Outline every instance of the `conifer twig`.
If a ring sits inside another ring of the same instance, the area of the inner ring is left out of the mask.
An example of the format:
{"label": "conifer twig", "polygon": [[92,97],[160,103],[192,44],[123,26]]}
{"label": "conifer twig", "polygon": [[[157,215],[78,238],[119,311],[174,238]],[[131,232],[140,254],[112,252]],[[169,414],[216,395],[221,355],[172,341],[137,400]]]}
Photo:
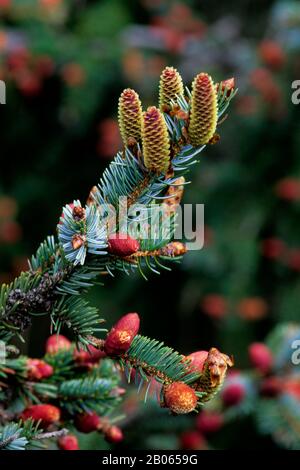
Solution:
{"label": "conifer twig", "polygon": [[69,430],[65,428],[64,428],[60,430],[43,433],[37,434],[34,438],[34,440],[39,440],[55,438],[61,437],[67,435],[69,432]]}

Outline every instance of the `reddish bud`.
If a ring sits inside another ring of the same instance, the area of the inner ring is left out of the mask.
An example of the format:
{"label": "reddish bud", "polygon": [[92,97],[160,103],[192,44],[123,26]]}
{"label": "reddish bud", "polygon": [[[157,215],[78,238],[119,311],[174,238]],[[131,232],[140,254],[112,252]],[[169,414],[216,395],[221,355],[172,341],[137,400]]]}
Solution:
{"label": "reddish bud", "polygon": [[11,244],[17,243],[22,237],[22,229],[20,225],[16,222],[12,220],[6,220],[1,223],[0,228],[0,240],[2,243]]}
{"label": "reddish bud", "polygon": [[40,78],[33,73],[35,72],[33,72],[28,69],[24,69],[22,72],[17,75],[16,80],[16,84],[21,93],[25,96],[31,97],[39,94],[41,90],[42,86],[42,84]]}
{"label": "reddish bud", "polygon": [[273,362],[273,358],[272,353],[268,347],[264,343],[260,343],[252,343],[249,347],[248,352],[250,361],[253,367],[255,368],[263,374],[269,372],[272,366]]}
{"label": "reddish bud", "polygon": [[299,378],[293,378],[289,379],[283,383],[283,391],[288,394],[295,398],[296,400],[300,400],[300,383]]}
{"label": "reddish bud", "polygon": [[30,380],[38,380],[49,377],[53,374],[53,367],[45,362],[45,361],[37,359],[28,359],[27,362],[27,375]]}
{"label": "reddish bud", "polygon": [[207,446],[206,440],[200,432],[196,430],[190,430],[192,431],[187,431],[183,433],[180,437],[180,445],[181,449],[186,450],[201,450],[206,448]]}
{"label": "reddish bud", "polygon": [[0,219],[9,219],[14,218],[17,212],[17,202],[14,198],[7,196],[1,196],[0,199]]}
{"label": "reddish bud", "polygon": [[84,235],[76,234],[72,236],[72,246],[74,250],[76,250],[82,247],[86,242],[86,237]]}
{"label": "reddish bud", "polygon": [[46,353],[49,354],[56,354],[61,351],[64,350],[69,350],[71,347],[71,343],[66,337],[62,335],[58,335],[54,334],[49,337],[46,342]]}
{"label": "reddish bud", "polygon": [[290,201],[300,200],[300,179],[295,178],[291,177],[288,177],[283,179],[278,182],[275,188],[275,191],[278,197],[285,200]]}
{"label": "reddish bud", "polygon": [[92,345],[89,345],[87,351],[80,349],[81,350],[75,349],[74,352],[73,356],[75,361],[79,364],[85,366],[91,366],[94,364],[98,363],[100,359],[106,356],[105,352],[99,349],[98,349]]}
{"label": "reddish bud", "polygon": [[184,414],[192,412],[195,408],[197,404],[197,397],[194,390],[189,386],[182,382],[174,382],[166,387],[164,394],[165,405],[173,412],[177,414]]}
{"label": "reddish bud", "polygon": [[122,257],[129,256],[135,253],[139,250],[140,246],[138,241],[127,234],[121,233],[111,235],[108,239],[108,252],[116,256]]}
{"label": "reddish bud", "polygon": [[70,451],[79,450],[79,446],[78,441],[76,436],[71,434],[69,434],[60,438],[59,438],[57,443],[59,448],[62,450],[66,450]]}
{"label": "reddish bud", "polygon": [[117,426],[113,425],[114,426],[110,426],[105,432],[105,438],[108,442],[113,443],[118,443],[122,441],[124,437],[123,434],[122,430]]}
{"label": "reddish bud", "polygon": [[282,390],[282,385],[281,380],[277,377],[273,376],[275,377],[268,377],[264,379],[261,385],[260,390],[260,395],[264,397],[268,397],[272,398],[278,396]]}
{"label": "reddish bud", "polygon": [[176,257],[184,255],[187,251],[186,245],[184,243],[176,241],[173,241],[161,248],[160,252],[162,256],[166,256],[172,258],[172,257]]}
{"label": "reddish bud", "polygon": [[79,206],[74,206],[73,209],[72,213],[74,220],[78,221],[84,219],[85,217],[85,209],[83,207]]}
{"label": "reddish bud", "polygon": [[285,59],[285,55],[283,50],[281,46],[276,42],[272,40],[264,40],[259,47],[259,54],[264,63],[270,67],[274,69],[280,69],[284,65]]}
{"label": "reddish bud", "polygon": [[216,432],[221,429],[224,423],[224,419],[221,413],[210,411],[202,411],[202,413],[197,417],[196,421],[196,425],[197,429],[205,434],[213,433]]}
{"label": "reddish bud", "polygon": [[223,81],[218,84],[218,89],[221,85],[221,89],[223,93],[224,92],[226,87],[227,93],[227,95],[228,97],[235,88],[235,81],[234,77],[231,78],[227,79]]}
{"label": "reddish bud", "polygon": [[250,297],[242,300],[238,305],[237,309],[240,316],[246,320],[253,321],[258,320],[265,317],[268,311],[268,305],[265,300],[259,297]]}
{"label": "reddish bud", "polygon": [[0,8],[3,9],[9,8],[11,5],[11,0],[0,0]]}
{"label": "reddish bud", "polygon": [[75,421],[74,423],[77,430],[83,433],[88,433],[99,430],[102,426],[101,418],[95,413],[83,413],[76,416]]}
{"label": "reddish bud", "polygon": [[284,253],[285,249],[285,245],[283,241],[279,239],[272,237],[274,238],[269,238],[264,240],[262,243],[262,254],[266,257],[270,259],[277,259],[281,257]]}
{"label": "reddish bud", "polygon": [[222,399],[225,406],[232,406],[240,404],[243,400],[245,396],[246,392],[245,386],[242,383],[234,382],[226,385],[222,393]]}
{"label": "reddish bud", "polygon": [[44,78],[48,77],[49,76],[53,73],[55,65],[52,58],[46,55],[43,55],[36,58],[35,69],[38,75]]}
{"label": "reddish bud", "polygon": [[286,260],[288,267],[294,271],[300,272],[300,250],[295,248],[288,251],[287,256],[287,260]]}
{"label": "reddish bud", "polygon": [[33,405],[25,409],[20,416],[23,421],[27,420],[31,418],[35,421],[41,420],[42,427],[46,427],[51,424],[56,423],[60,420],[60,409],[55,406],[48,404],[39,404],[37,405]]}
{"label": "reddish bud", "polygon": [[186,359],[188,359],[191,361],[188,367],[188,371],[191,372],[202,372],[203,367],[204,363],[207,358],[208,354],[208,351],[207,351],[201,350],[203,351],[199,351],[189,354],[191,355],[186,356]]}
{"label": "reddish bud", "polygon": [[213,318],[218,319],[222,318],[226,315],[227,307],[227,303],[224,297],[218,294],[209,294],[204,297],[201,306],[203,311],[208,315]]}
{"label": "reddish bud", "polygon": [[70,86],[71,87],[77,87],[82,86],[86,79],[86,75],[85,71],[81,66],[80,64],[73,62],[75,63],[70,63],[65,65],[63,68],[62,73],[62,77],[66,84]]}
{"label": "reddish bud", "polygon": [[107,355],[119,355],[126,352],[129,348],[134,338],[137,334],[139,329],[140,324],[140,320],[137,313],[129,313],[121,318],[114,326],[108,334],[104,345],[104,349]]}

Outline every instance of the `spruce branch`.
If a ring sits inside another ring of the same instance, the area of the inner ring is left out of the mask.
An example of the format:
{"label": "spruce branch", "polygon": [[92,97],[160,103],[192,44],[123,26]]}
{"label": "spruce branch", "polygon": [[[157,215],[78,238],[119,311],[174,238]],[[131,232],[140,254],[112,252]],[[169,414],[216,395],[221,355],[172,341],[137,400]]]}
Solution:
{"label": "spruce branch", "polygon": [[28,443],[24,437],[19,439],[20,434],[20,430],[17,430],[14,434],[10,434],[8,429],[6,428],[2,434],[2,437],[0,443],[0,450],[3,450],[4,448],[8,448],[13,441],[15,441],[15,446],[24,446]]}
{"label": "spruce branch", "polygon": [[148,380],[152,377],[164,384],[171,383],[177,381],[182,381],[186,383],[191,383],[196,381],[200,375],[199,373],[188,373],[188,361],[181,355],[172,349],[166,346],[161,342],[142,336],[136,335],[128,351],[120,357],[120,362],[129,380],[130,381],[132,369],[136,370],[140,376],[141,380]]}
{"label": "spruce branch", "polygon": [[[37,424],[61,426],[61,410],[65,419],[74,422],[79,415],[96,413],[102,417],[111,413],[120,402],[123,392],[120,383],[120,367],[131,381],[134,369],[139,388],[147,381],[146,399],[153,380],[161,384],[159,403],[175,413],[188,413],[213,396],[222,384],[231,359],[216,350],[210,350],[204,369],[194,369],[190,360],[156,340],[138,335],[139,319],[137,314],[127,314],[109,331],[105,340],[96,338],[95,334],[106,332],[100,326],[102,322],[97,308],[91,306],[82,296],[105,275],[120,272],[128,274],[137,269],[145,279],[145,268],[157,274],[163,269],[170,269],[164,262],[178,262],[186,251],[184,243],[175,240],[176,212],[186,184],[185,176],[206,146],[217,141],[216,127],[235,93],[233,82],[214,85],[208,74],[200,74],[195,80],[192,92],[184,89],[178,72],[171,68],[163,73],[160,89],[160,110],[154,106],[143,112],[137,93],[127,89],[122,95],[119,104],[119,117],[124,147],[105,171],[98,185],[93,187],[85,205],[76,200],[64,206],[57,228],[57,237],[49,236],[30,259],[28,271],[22,273],[11,284],[2,286],[0,292],[0,340],[8,341],[15,335],[20,336],[30,326],[33,318],[46,314],[51,320],[51,333],[57,334],[48,339],[53,343],[42,360],[24,357],[8,358],[5,364],[0,364],[0,400],[4,410],[16,401],[25,407],[20,416],[23,421],[3,427],[0,437],[0,448],[25,449],[32,441],[64,436],[64,429],[40,433]],[[63,326],[69,328],[74,336],[74,344],[60,335]]]}
{"label": "spruce branch", "polygon": [[36,440],[40,440],[56,438],[64,436],[68,434],[69,432],[69,430],[65,428],[55,431],[48,432],[37,434],[34,439]]}
{"label": "spruce branch", "polygon": [[[206,90],[201,88],[201,80],[192,93],[187,89],[186,94],[176,95],[172,80],[178,81],[178,73],[171,70],[166,72],[161,83],[161,96],[172,96],[169,107],[164,114],[153,106],[141,119],[141,133],[136,132],[136,121],[132,122],[132,112],[141,113],[138,97],[132,91],[126,92],[120,102],[119,114],[124,135],[125,149],[117,155],[103,175],[98,186],[91,191],[87,205],[83,207],[79,200],[65,206],[58,227],[58,241],[53,237],[49,237],[42,243],[29,263],[29,271],[20,275],[12,284],[2,286],[0,296],[0,338],[7,340],[15,334],[20,334],[30,326],[33,315],[50,315],[53,331],[59,331],[63,325],[71,327],[78,343],[88,344],[87,337],[98,330],[99,316],[97,311],[85,303],[77,303],[75,296],[80,296],[96,283],[100,275],[117,271],[128,273],[136,267],[143,276],[145,267],[156,273],[165,268],[163,261],[168,259],[177,261],[174,250],[169,250],[176,225],[174,210],[169,208],[163,218],[143,220],[144,212],[124,219],[130,235],[135,235],[137,225],[158,227],[155,237],[140,237],[140,251],[131,257],[107,253],[107,244],[111,230],[122,230],[122,225],[112,225],[109,216],[111,206],[118,212],[120,198],[126,198],[127,208],[137,203],[155,209],[164,201],[173,198],[172,188],[178,184],[178,180],[195,162],[207,143],[203,134],[204,146],[192,147],[189,140],[189,113],[193,113],[193,126],[208,119],[198,105],[197,96],[203,92],[203,99],[211,100],[213,95],[217,103],[218,119],[223,115],[235,93],[231,81],[229,90],[227,85],[213,85],[209,77],[209,93],[206,98]],[[159,152],[163,152],[163,165],[158,159]],[[130,125],[135,129],[134,135],[130,135]],[[170,86],[166,83],[169,76]],[[200,74],[206,79],[208,75]],[[79,315],[80,308],[83,314]]]}
{"label": "spruce branch", "polygon": [[12,422],[5,425],[0,431],[0,450],[25,450],[30,445],[35,445],[35,440],[38,440],[38,436],[43,436],[43,433],[40,433],[39,423],[34,423],[31,419],[25,422],[27,423],[17,422]]}

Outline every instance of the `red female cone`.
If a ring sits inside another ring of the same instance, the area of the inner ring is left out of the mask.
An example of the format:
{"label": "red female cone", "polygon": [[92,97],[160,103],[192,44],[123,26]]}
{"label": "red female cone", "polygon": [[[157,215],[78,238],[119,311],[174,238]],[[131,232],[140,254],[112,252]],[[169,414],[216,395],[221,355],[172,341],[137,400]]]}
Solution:
{"label": "red female cone", "polygon": [[62,450],[66,450],[70,451],[79,450],[79,446],[77,438],[75,435],[68,434],[68,435],[62,437],[58,439],[57,443],[59,448]]}
{"label": "red female cone", "polygon": [[97,414],[93,412],[94,413],[82,413],[76,416],[75,419],[74,423],[77,430],[83,433],[88,433],[99,430],[102,426],[102,422],[101,419]]}
{"label": "red female cone", "polygon": [[39,404],[30,406],[23,411],[20,417],[23,421],[27,420],[31,418],[35,421],[41,420],[42,427],[46,427],[51,424],[56,423],[60,420],[61,413],[59,408],[55,406],[48,404]]}
{"label": "red female cone", "polygon": [[128,234],[120,233],[111,235],[108,239],[108,252],[116,256],[122,257],[129,256],[135,253],[139,250],[140,246],[139,242]]}
{"label": "red female cone", "polygon": [[197,404],[197,397],[194,390],[189,386],[182,382],[174,382],[166,387],[164,394],[165,405],[173,412],[177,414],[184,414],[192,412],[195,408]]}
{"label": "red female cone", "polygon": [[139,329],[140,323],[139,317],[137,313],[129,313],[121,318],[114,326],[108,334],[104,345],[104,349],[107,355],[112,356],[117,356],[122,354],[126,352],[129,348],[134,338],[137,334]]}

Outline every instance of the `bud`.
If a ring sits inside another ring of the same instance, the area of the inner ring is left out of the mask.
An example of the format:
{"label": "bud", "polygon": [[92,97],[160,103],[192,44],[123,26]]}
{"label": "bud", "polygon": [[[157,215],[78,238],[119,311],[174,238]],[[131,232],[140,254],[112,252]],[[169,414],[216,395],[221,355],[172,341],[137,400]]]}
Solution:
{"label": "bud", "polygon": [[278,238],[272,237],[262,241],[262,250],[263,256],[264,256],[270,259],[275,259],[275,260],[283,256],[286,249],[285,243],[280,239]]}
{"label": "bud", "polygon": [[166,195],[166,199],[164,200],[165,210],[166,215],[170,216],[171,214],[175,213],[182,199],[184,191],[184,187],[185,179],[183,176],[178,178],[173,182],[173,185],[168,188]]}
{"label": "bud", "polygon": [[225,354],[220,352],[217,348],[211,348],[208,353],[203,366],[202,373],[197,383],[197,391],[204,392],[207,394],[199,400],[202,402],[209,401],[219,390],[223,383],[226,376],[227,368],[233,366],[233,361],[230,357]]}
{"label": "bud", "polygon": [[61,413],[60,414],[60,409],[55,406],[48,404],[39,404],[30,406],[24,410],[21,414],[20,418],[24,421],[31,418],[35,421],[41,420],[42,427],[46,427],[51,424],[59,422]]}
{"label": "bud", "polygon": [[259,54],[263,62],[270,67],[276,70],[280,69],[284,64],[286,60],[285,54],[280,44],[272,40],[264,40],[259,47]]}
{"label": "bud", "polygon": [[260,395],[264,397],[271,398],[278,396],[282,391],[283,388],[281,379],[275,376],[271,376],[273,377],[268,377],[263,380],[260,387]]}
{"label": "bud", "polygon": [[79,450],[79,446],[78,441],[76,436],[71,434],[68,434],[68,435],[60,437],[57,442],[59,448],[62,450],[66,450],[70,451]]}
{"label": "bud", "polygon": [[74,423],[77,430],[83,433],[89,433],[95,431],[100,430],[102,426],[102,422],[100,417],[95,413],[83,413],[76,416]]}
{"label": "bud", "polygon": [[72,236],[72,246],[74,250],[76,250],[82,247],[86,242],[86,237],[84,235],[76,234]]}
{"label": "bud", "polygon": [[27,362],[27,376],[29,380],[38,380],[49,377],[53,374],[53,367],[45,362],[45,361],[37,359],[28,359]]}
{"label": "bud", "polygon": [[268,305],[265,300],[259,297],[248,297],[250,298],[245,298],[240,301],[237,307],[237,311],[240,316],[246,320],[250,321],[254,321],[263,318],[267,315],[268,311]]}
{"label": "bud", "polygon": [[283,392],[291,396],[297,400],[298,402],[300,399],[300,384],[298,376],[294,378],[293,376],[290,378],[284,378],[284,380],[282,384],[282,388]]}
{"label": "bud", "polygon": [[177,414],[184,414],[192,412],[195,408],[197,404],[197,397],[194,390],[189,386],[182,382],[175,382],[165,387],[164,396],[165,404],[171,411]]}
{"label": "bud", "polygon": [[184,89],[182,79],[180,75],[176,69],[172,67],[166,67],[162,72],[160,77],[159,92],[159,106],[160,110],[164,112],[170,110],[170,100],[176,100],[176,95],[183,95]]}
{"label": "bud", "polygon": [[188,364],[188,369],[189,373],[192,372],[197,373],[201,373],[203,369],[203,367],[208,355],[208,351],[201,350],[190,354],[185,358],[191,361],[189,365]]}
{"label": "bud", "polygon": [[232,78],[227,79],[217,84],[217,92],[221,86],[221,91],[224,92],[226,88],[227,92],[227,97],[230,96],[231,92],[234,90],[235,86],[235,80],[232,76]]}
{"label": "bud", "polygon": [[71,343],[65,336],[61,335],[54,334],[49,337],[46,342],[46,353],[49,354],[56,354],[61,351],[65,350],[69,350],[71,347]]}
{"label": "bud", "polygon": [[89,345],[86,352],[86,350],[79,349],[75,349],[73,355],[75,362],[80,365],[89,367],[92,366],[100,361],[100,359],[106,356],[105,352],[97,348],[92,345]]}
{"label": "bud", "polygon": [[191,430],[189,431],[185,431],[180,437],[180,448],[183,450],[203,450],[207,448],[207,443],[205,439],[201,433],[199,431],[195,430]]}
{"label": "bud", "polygon": [[174,241],[161,248],[160,253],[161,256],[172,257],[174,257],[183,256],[187,251],[186,245],[183,243]]}
{"label": "bud", "polygon": [[104,345],[104,349],[107,355],[113,356],[122,354],[126,352],[129,348],[134,338],[137,334],[139,329],[140,323],[139,317],[137,313],[129,313],[121,318],[113,327],[108,334]]}
{"label": "bud", "polygon": [[300,197],[300,180],[299,178],[291,177],[287,177],[282,179],[276,184],[275,191],[278,197],[285,200],[290,201],[299,201]]}
{"label": "bud", "polygon": [[147,169],[158,174],[168,170],[170,158],[170,148],[168,132],[166,123],[162,114],[156,107],[152,106],[147,109],[147,111],[143,113],[142,128],[142,139],[144,163]]}
{"label": "bud", "polygon": [[142,115],[142,108],[140,100],[138,94],[134,90],[130,89],[125,89],[122,93],[119,99],[119,103],[118,114],[120,131],[123,141],[124,145],[127,146],[132,143],[139,141],[141,137]]}
{"label": "bud", "polygon": [[250,361],[253,367],[255,368],[263,374],[268,373],[272,366],[273,362],[273,358],[272,353],[270,350],[265,344],[256,342],[250,345],[248,350],[249,356]]}
{"label": "bud", "polygon": [[196,425],[197,429],[205,434],[208,434],[216,432],[221,429],[224,423],[224,419],[221,413],[212,411],[209,411],[203,410],[201,414],[200,413],[196,419]]}
{"label": "bud", "polygon": [[211,318],[218,319],[218,320],[222,318],[226,315],[227,311],[227,303],[225,298],[221,295],[213,293],[205,295],[201,303],[201,307],[204,313],[211,317]]}
{"label": "bud", "polygon": [[246,394],[246,390],[244,385],[242,383],[238,382],[232,382],[225,386],[225,387],[222,393],[222,399],[225,406],[232,406],[240,404],[243,400]]}
{"label": "bud", "polygon": [[73,209],[72,213],[74,220],[79,221],[85,218],[85,209],[83,207],[79,206],[74,206]]}
{"label": "bud", "polygon": [[211,348],[208,353],[207,359],[205,361],[203,369],[207,372],[210,377],[210,381],[212,386],[217,386],[223,383],[228,367],[233,367],[233,361],[230,357],[225,354],[220,352],[217,348]]}
{"label": "bud", "polygon": [[112,425],[113,426],[109,426],[105,431],[105,438],[108,442],[113,443],[118,443],[122,441],[124,437],[122,431],[118,426]]}
{"label": "bud", "polygon": [[297,249],[291,249],[287,251],[286,262],[287,262],[287,266],[291,269],[298,272],[300,271],[300,250],[296,248]]}
{"label": "bud", "polygon": [[108,252],[116,256],[122,257],[129,256],[135,253],[139,250],[140,246],[139,242],[135,239],[130,236],[130,235],[122,233],[117,233],[109,236],[108,241]]}
{"label": "bud", "polygon": [[192,89],[190,120],[188,131],[190,141],[193,146],[199,146],[207,144],[211,140],[215,133],[217,124],[218,114],[218,106],[216,89],[210,76],[205,73],[201,73],[196,76],[193,82]]}

